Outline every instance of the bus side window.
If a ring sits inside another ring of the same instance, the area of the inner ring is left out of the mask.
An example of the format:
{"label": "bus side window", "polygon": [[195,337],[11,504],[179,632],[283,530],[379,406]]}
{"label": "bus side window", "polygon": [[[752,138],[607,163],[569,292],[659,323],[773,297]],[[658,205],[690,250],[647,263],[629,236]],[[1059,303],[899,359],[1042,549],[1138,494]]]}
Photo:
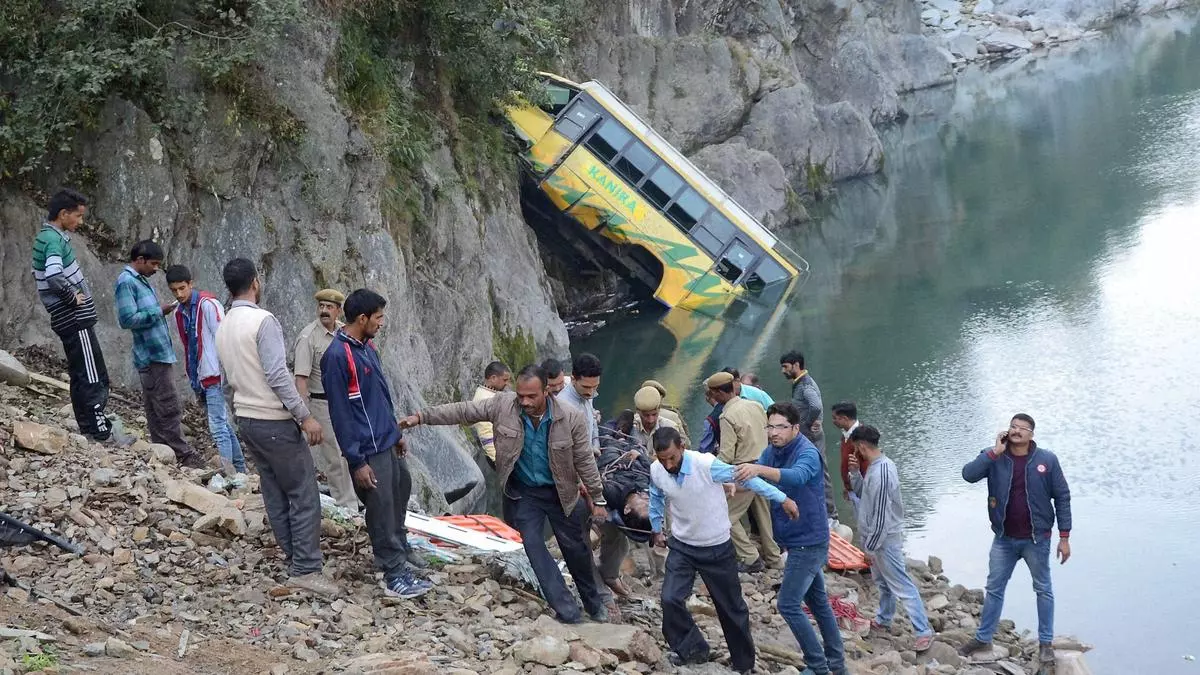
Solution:
{"label": "bus side window", "polygon": [[632,139],[632,135],[616,120],[609,118],[597,128],[595,132],[585,141],[585,146],[601,159],[604,163],[609,164]]}
{"label": "bus side window", "polygon": [[756,293],[760,292],[767,286],[789,278],[788,274],[781,265],[768,255],[762,258],[756,268],[746,279],[744,284],[748,290]]}
{"label": "bus side window", "polygon": [[613,168],[632,186],[637,186],[645,175],[658,160],[654,154],[640,142],[635,141],[628,147],[617,161],[613,164]]}
{"label": "bus side window", "polygon": [[583,97],[577,97],[558,120],[554,124],[555,130],[572,142],[578,141],[600,114],[595,105]]}
{"label": "bus side window", "polygon": [[753,261],[754,257],[750,250],[739,241],[734,241],[721,257],[716,266],[717,273],[731,283],[736,282]]}
{"label": "bus side window", "polygon": [[683,179],[670,168],[667,164],[663,163],[653,170],[640,189],[642,194],[652,203],[661,209],[665,207],[671,199],[684,185]]}
{"label": "bus side window", "polygon": [[667,210],[667,215],[678,227],[686,232],[691,232],[698,221],[702,219],[709,207],[707,202],[694,190],[689,187],[684,189],[677,199],[670,206]]}

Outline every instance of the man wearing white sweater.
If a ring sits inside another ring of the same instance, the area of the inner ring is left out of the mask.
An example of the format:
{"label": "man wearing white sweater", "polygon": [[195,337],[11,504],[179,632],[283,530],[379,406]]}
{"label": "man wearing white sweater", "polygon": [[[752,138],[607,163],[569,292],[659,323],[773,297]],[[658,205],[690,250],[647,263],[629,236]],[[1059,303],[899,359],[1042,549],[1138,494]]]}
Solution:
{"label": "man wearing white sweater", "polygon": [[[674,653],[669,658],[675,666],[705,663],[709,658],[709,647],[686,606],[698,572],[711,596],[729,648],[732,668],[738,672],[750,672],[754,669],[755,653],[746,603],[742,595],[735,551],[730,534],[730,526],[723,484],[733,482],[734,467],[717,459],[713,455],[684,450],[678,430],[668,427],[655,430],[652,439],[657,461],[651,466],[650,515],[655,547],[669,546],[661,598],[663,610],[663,634]],[[776,488],[758,477],[740,484],[778,505],[793,520],[799,515],[797,504]],[[663,533],[665,511],[670,512],[672,532],[669,541]]]}
{"label": "man wearing white sweater", "polygon": [[[848,437],[855,450],[849,457],[849,475],[853,492],[859,499],[857,510],[859,531],[863,550],[871,562],[872,577],[880,593],[878,613],[872,623],[872,629],[889,631],[896,609],[897,599],[903,602],[917,637],[913,649],[918,653],[926,650],[932,645],[933,635],[920,594],[907,569],[903,546],[904,512],[896,466],[879,448],[880,434],[873,426],[859,424]],[[858,469],[858,454],[869,462],[865,476]]]}

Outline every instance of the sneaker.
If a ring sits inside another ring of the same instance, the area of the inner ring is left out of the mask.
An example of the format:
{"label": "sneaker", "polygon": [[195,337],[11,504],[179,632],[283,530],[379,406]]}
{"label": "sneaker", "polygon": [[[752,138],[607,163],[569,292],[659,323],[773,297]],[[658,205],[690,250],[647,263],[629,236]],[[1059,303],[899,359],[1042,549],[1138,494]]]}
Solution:
{"label": "sneaker", "polygon": [[318,595],[325,597],[332,597],[340,594],[340,589],[335,583],[323,574],[319,572],[314,572],[308,574],[289,577],[286,585],[292,588],[303,590]]}
{"label": "sneaker", "polygon": [[672,651],[668,656],[668,662],[677,667],[689,665],[698,665],[706,663],[710,660],[710,654],[707,652],[703,652],[684,657]]}
{"label": "sneaker", "polygon": [[430,582],[414,578],[407,570],[385,580],[385,591],[387,595],[404,599],[414,599],[427,593],[434,586]]}
{"label": "sneaker", "polygon": [[933,634],[918,636],[914,642],[913,649],[915,652],[920,653],[928,650],[932,645],[934,638]]}
{"label": "sneaker", "polygon": [[739,562],[738,569],[738,573],[746,573],[753,574],[762,572],[765,568],[761,555],[756,561],[748,565]]}
{"label": "sneaker", "polygon": [[1050,664],[1055,663],[1056,659],[1055,652],[1052,643],[1041,643],[1039,649],[1039,661],[1043,664]]}
{"label": "sneaker", "polygon": [[872,619],[870,623],[870,630],[886,633],[890,633],[891,625],[880,622],[876,619]]}
{"label": "sneaker", "polygon": [[595,622],[600,623],[608,623],[610,620],[610,613],[607,607],[601,606],[598,611],[589,614],[590,618]]}
{"label": "sneaker", "polygon": [[968,657],[977,652],[984,649],[989,649],[993,646],[991,642],[983,642],[973,637],[969,640],[958,649],[958,654],[963,657]]}

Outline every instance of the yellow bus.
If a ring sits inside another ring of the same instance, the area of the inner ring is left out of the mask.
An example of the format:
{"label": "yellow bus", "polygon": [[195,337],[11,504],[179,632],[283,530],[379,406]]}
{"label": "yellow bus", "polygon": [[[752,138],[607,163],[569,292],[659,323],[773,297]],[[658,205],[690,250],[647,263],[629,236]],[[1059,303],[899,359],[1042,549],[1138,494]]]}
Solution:
{"label": "yellow bus", "polygon": [[505,112],[525,150],[522,155],[526,170],[522,200],[527,219],[541,222],[539,231],[572,248],[576,256],[598,267],[614,268],[651,289],[653,297],[666,306],[720,315],[739,297],[757,304],[776,304],[807,268],[807,263],[793,252],[598,81],[578,83],[544,72],[548,102],[540,106],[522,102]]}

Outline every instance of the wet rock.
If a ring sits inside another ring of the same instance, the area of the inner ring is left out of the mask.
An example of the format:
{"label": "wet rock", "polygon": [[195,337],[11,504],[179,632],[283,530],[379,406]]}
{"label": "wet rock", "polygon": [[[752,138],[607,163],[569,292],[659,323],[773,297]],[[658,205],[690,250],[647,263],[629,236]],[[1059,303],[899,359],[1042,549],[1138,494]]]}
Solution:
{"label": "wet rock", "polygon": [[64,451],[69,441],[69,435],[63,430],[32,422],[19,420],[13,423],[13,434],[16,446],[23,449],[48,455],[54,455]]}
{"label": "wet rock", "polygon": [[570,647],[565,641],[552,635],[541,635],[523,641],[517,644],[512,655],[521,663],[535,663],[551,667],[560,666],[570,658]]}

